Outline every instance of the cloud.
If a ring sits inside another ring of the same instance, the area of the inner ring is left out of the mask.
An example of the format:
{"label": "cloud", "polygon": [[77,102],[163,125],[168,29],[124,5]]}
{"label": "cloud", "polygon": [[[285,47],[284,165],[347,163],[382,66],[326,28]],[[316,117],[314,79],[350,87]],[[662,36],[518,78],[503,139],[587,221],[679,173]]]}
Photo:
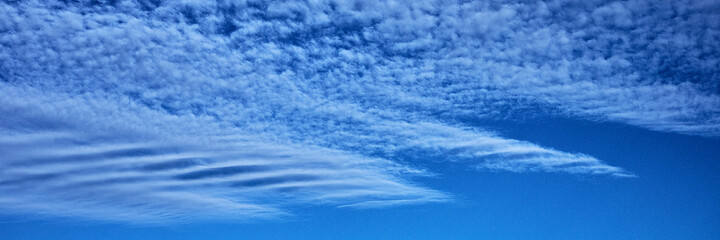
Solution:
{"label": "cloud", "polygon": [[288,143],[277,144],[263,136],[247,134],[220,125],[211,119],[186,116],[180,117],[157,112],[129,102],[96,98],[91,99],[63,94],[45,94],[31,89],[3,86],[3,103],[0,113],[11,118],[3,124],[0,150],[4,157],[0,167],[0,201],[4,212],[12,212],[72,216],[95,219],[152,223],[206,219],[245,219],[282,217],[288,214],[283,208],[290,205],[305,204],[337,205],[387,201],[441,202],[451,200],[447,194],[414,185],[405,178],[413,176],[429,176],[425,171],[385,160],[321,147]]}
{"label": "cloud", "polygon": [[717,44],[719,19],[712,2],[657,4],[652,2],[562,1],[497,3],[426,1],[392,2],[360,1],[322,1],[269,3],[250,1],[122,1],[0,3],[0,115],[0,150],[4,155],[0,191],[6,211],[127,220],[189,219],[226,217],[243,218],[283,216],[293,204],[320,204],[363,207],[452,200],[451,195],[413,183],[412,178],[432,175],[432,170],[422,169],[423,161],[444,161],[485,169],[519,172],[537,171],[629,177],[635,175],[585,154],[564,152],[520,140],[508,139],[477,126],[485,119],[532,118],[541,114],[631,124],[653,130],[708,136],[720,135],[720,109]]}
{"label": "cloud", "polygon": [[[168,1],[118,1],[104,4],[57,3],[59,10],[50,11],[44,6],[29,3],[3,6],[8,17],[2,27],[8,34],[3,40],[4,46],[14,46],[3,50],[5,79],[30,81],[63,77],[69,84],[48,87],[116,88],[117,92],[137,95],[138,100],[170,110],[192,109],[179,102],[196,99],[196,110],[207,110],[208,104],[185,91],[181,101],[167,95],[188,89],[209,90],[228,85],[235,88],[224,92],[241,98],[264,92],[240,93],[238,84],[275,78],[258,86],[266,91],[298,91],[312,98],[351,101],[367,108],[399,101],[422,111],[437,111],[452,116],[508,117],[508,113],[541,106],[558,115],[627,123],[655,130],[712,136],[718,134],[718,95],[716,26],[704,20],[719,17],[701,2],[657,5],[645,1],[576,3],[560,1],[495,4],[478,3],[450,4],[437,2],[387,3],[368,1],[291,2],[281,3]],[[291,80],[292,84],[271,85],[283,79]],[[176,89],[160,89],[158,83]],[[681,14],[681,18],[671,18],[671,14]],[[33,10],[21,13],[17,9]]]}

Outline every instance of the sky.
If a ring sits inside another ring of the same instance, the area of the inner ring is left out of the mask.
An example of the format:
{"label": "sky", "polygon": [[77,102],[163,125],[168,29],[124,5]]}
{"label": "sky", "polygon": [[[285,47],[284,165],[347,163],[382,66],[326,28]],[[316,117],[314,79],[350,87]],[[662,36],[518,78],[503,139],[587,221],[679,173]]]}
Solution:
{"label": "sky", "polygon": [[710,0],[680,1],[338,1],[64,0],[1,1],[0,6],[0,231],[5,239],[470,239],[720,239],[720,83],[720,2]]}

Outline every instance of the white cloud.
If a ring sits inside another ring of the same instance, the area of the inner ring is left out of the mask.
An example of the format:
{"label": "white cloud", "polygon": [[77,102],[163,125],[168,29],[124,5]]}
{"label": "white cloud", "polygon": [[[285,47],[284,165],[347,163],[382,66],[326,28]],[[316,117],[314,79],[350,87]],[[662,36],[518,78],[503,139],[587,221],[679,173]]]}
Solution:
{"label": "white cloud", "polygon": [[[260,2],[126,1],[104,4],[45,2],[0,3],[0,113],[8,117],[0,119],[0,150],[4,155],[1,192],[29,185],[22,193],[1,199],[7,208],[61,215],[91,215],[98,218],[139,218],[167,217],[176,219],[222,215],[224,209],[255,209],[232,215],[239,218],[282,215],[288,205],[321,203],[337,206],[372,206],[449,200],[446,194],[411,183],[410,177],[432,175],[431,170],[417,169],[429,158],[494,170],[559,172],[627,177],[633,174],[584,154],[563,152],[519,140],[506,139],[462,119],[500,119],[508,117],[532,117],[537,112],[590,120],[622,122],[654,130],[709,136],[720,135],[718,84],[717,26],[703,21],[719,17],[700,3],[682,9],[643,1],[605,3],[553,1],[533,3],[450,3],[442,1],[379,2],[367,1],[327,1],[267,3]],[[170,198],[175,202],[145,216],[141,213]],[[206,173],[209,177],[178,180],[177,176]],[[199,208],[197,202],[210,202],[221,207]],[[71,207],[78,200],[88,204],[83,210]],[[146,172],[139,170],[152,164],[161,170]],[[100,185],[86,190],[75,186],[92,183]],[[683,18],[667,18],[675,11]],[[58,203],[43,208],[43,201]],[[190,205],[192,214],[181,216]],[[242,198],[227,192],[241,192]]]}
{"label": "white cloud", "polygon": [[314,204],[341,205],[367,202],[401,200],[425,202],[434,201],[447,201],[451,198],[444,193],[416,186],[407,181],[407,177],[428,175],[424,171],[377,158],[364,157],[353,153],[306,145],[272,143],[263,136],[246,134],[208,119],[167,115],[132,104],[120,106],[114,100],[77,98],[64,94],[34,95],[39,93],[29,89],[6,86],[3,82],[3,105],[0,112],[15,122],[3,122],[0,145],[4,158],[0,166],[0,201],[4,212],[34,213],[108,220],[143,222],[187,221],[205,218],[220,219],[244,219],[281,217],[288,214],[281,208],[299,204]]}

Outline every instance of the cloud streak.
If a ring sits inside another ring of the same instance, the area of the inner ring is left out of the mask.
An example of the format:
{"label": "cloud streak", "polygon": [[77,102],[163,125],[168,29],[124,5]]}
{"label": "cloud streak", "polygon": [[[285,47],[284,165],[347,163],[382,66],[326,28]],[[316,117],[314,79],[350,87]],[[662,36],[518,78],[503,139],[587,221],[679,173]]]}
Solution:
{"label": "cloud streak", "polygon": [[[0,141],[0,150],[4,157],[0,165],[0,189],[4,212],[13,212],[73,216],[96,219],[152,223],[204,219],[236,219],[275,218],[288,215],[282,207],[300,204],[318,204],[335,205],[391,202],[399,200],[425,202],[447,201],[451,198],[444,193],[416,186],[404,178],[412,176],[428,176],[426,172],[384,160],[326,148],[288,143],[278,144],[259,136],[238,133],[226,128],[220,128],[211,120],[180,118],[150,110],[143,106],[113,106],[114,102],[96,99],[92,103],[69,96],[41,96],[16,88],[3,88],[4,92],[2,113],[14,121],[3,123],[3,137]],[[130,114],[137,118],[124,117]]]}

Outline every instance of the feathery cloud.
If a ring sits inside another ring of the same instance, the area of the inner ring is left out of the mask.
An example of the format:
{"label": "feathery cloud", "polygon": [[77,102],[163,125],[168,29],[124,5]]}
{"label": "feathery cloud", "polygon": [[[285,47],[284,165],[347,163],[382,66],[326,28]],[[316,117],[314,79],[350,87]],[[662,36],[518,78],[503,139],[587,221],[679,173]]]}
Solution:
{"label": "feathery cloud", "polygon": [[128,1],[24,2],[0,3],[0,110],[0,151],[5,156],[0,164],[0,201],[6,210],[110,219],[146,220],[218,217],[248,218],[282,216],[292,204],[321,204],[362,207],[451,200],[450,195],[412,183],[412,177],[433,175],[419,161],[430,158],[494,170],[562,172],[626,177],[635,175],[584,154],[564,152],[500,136],[462,119],[497,119],[532,116],[535,112],[590,120],[622,122],[654,130],[708,136],[720,135],[720,106],[717,51],[720,16],[711,0],[656,5],[646,1],[550,1],[501,3],[425,1],[391,2],[367,1]]}

